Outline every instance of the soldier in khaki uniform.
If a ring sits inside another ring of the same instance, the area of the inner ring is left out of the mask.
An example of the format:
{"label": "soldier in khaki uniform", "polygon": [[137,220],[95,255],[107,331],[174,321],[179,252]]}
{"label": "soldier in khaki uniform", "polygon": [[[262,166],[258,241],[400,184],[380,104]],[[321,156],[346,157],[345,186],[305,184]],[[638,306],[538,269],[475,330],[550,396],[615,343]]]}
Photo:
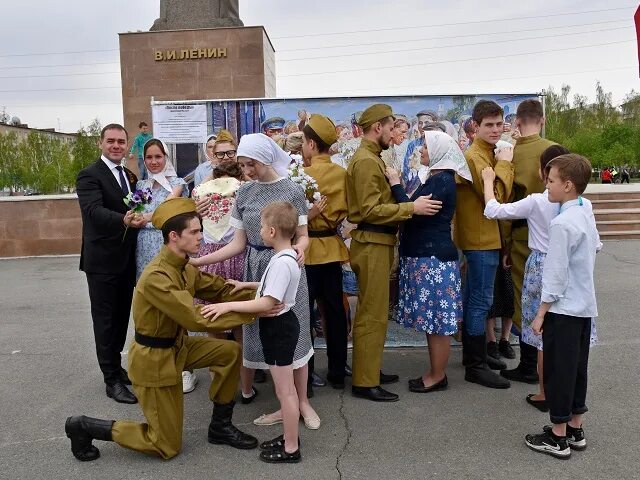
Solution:
{"label": "soldier in khaki uniform", "polygon": [[398,380],[397,375],[383,375],[380,370],[388,320],[389,286],[388,281],[392,264],[399,224],[413,215],[434,215],[440,208],[441,202],[431,200],[427,197],[420,197],[414,202],[396,203],[385,175],[385,166],[379,154],[390,145],[394,119],[391,107],[383,104],[376,104],[366,109],[358,122],[364,132],[361,144],[349,164],[346,186],[348,207],[348,221],[359,226],[351,232],[352,239],[350,254],[352,268],[356,274],[359,286],[358,304],[353,329],[353,361],[352,394],[375,401],[398,401],[398,396],[381,388],[380,383],[391,383]]}
{"label": "soldier in khaki uniform", "polygon": [[185,198],[175,198],[162,203],[154,212],[152,222],[156,228],[162,229],[165,243],[160,252],[147,266],[137,284],[133,299],[133,315],[135,326],[135,339],[129,350],[129,375],[147,422],[109,421],[80,416],[68,417],[65,426],[66,435],[70,438],[73,455],[82,462],[99,458],[99,450],[91,444],[92,439],[114,441],[124,447],[169,459],[179,453],[182,445],[183,403],[181,372],[187,369],[208,367],[215,374],[209,392],[214,408],[208,432],[208,442],[226,444],[236,448],[249,449],[257,447],[257,439],[238,430],[231,422],[240,369],[240,347],[234,342],[206,337],[188,337],[186,331],[221,331],[256,320],[254,315],[232,313],[221,317],[213,322],[203,317],[200,311],[201,305],[194,306],[194,297],[213,302],[251,299],[255,294],[251,290],[230,294],[232,287],[220,277],[207,274],[188,264],[188,255],[197,253],[202,238],[200,221],[193,201]]}
{"label": "soldier in khaki uniform", "polygon": [[[347,216],[347,204],[345,188],[347,174],[345,169],[331,162],[329,151],[330,146],[337,141],[336,129],[333,123],[327,116],[312,114],[307,124],[303,128],[304,139],[302,149],[305,167],[304,172],[316,180],[319,191],[324,198],[321,202],[323,206],[314,205],[309,211],[309,246],[305,253],[305,266],[313,316],[313,301],[317,301],[325,321],[325,335],[327,346],[328,370],[327,380],[335,388],[344,388],[344,381],[347,356],[347,320],[343,301],[341,264],[349,260],[349,254],[344,242],[337,232],[337,228]],[[310,379],[314,363],[310,362]]]}

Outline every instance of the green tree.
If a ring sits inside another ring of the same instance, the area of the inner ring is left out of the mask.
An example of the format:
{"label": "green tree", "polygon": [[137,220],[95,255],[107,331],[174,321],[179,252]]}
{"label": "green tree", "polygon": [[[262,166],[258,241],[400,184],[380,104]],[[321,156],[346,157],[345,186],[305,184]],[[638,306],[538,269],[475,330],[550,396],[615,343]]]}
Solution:
{"label": "green tree", "polygon": [[13,132],[5,134],[0,134],[0,189],[9,189],[12,194],[24,186],[24,179],[25,171],[24,164],[21,160],[19,155],[18,148],[19,143],[17,135]]}
{"label": "green tree", "polygon": [[100,122],[96,118],[87,128],[82,128],[77,132],[77,136],[72,148],[72,172],[69,173],[73,176],[74,182],[78,172],[94,161],[100,156],[100,151],[98,144],[101,128]]}

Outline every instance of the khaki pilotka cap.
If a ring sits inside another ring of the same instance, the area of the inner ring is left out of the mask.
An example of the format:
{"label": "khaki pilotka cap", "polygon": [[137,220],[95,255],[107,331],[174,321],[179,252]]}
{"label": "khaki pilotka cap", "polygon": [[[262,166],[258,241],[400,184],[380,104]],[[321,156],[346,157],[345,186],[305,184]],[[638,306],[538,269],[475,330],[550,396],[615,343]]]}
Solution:
{"label": "khaki pilotka cap", "polygon": [[189,198],[181,197],[167,200],[160,204],[155,210],[152,216],[152,223],[155,228],[161,229],[168,220],[178,215],[186,213],[196,212],[196,206],[194,201]]}
{"label": "khaki pilotka cap", "polygon": [[395,121],[395,118],[391,106],[384,104],[374,104],[366,109],[362,114],[358,122],[358,123],[363,129],[368,127],[381,120],[387,117],[393,117]]}
{"label": "khaki pilotka cap", "polygon": [[312,114],[307,124],[318,136],[325,144],[330,145],[334,144],[337,140],[336,126],[331,119],[323,115],[317,114]]}

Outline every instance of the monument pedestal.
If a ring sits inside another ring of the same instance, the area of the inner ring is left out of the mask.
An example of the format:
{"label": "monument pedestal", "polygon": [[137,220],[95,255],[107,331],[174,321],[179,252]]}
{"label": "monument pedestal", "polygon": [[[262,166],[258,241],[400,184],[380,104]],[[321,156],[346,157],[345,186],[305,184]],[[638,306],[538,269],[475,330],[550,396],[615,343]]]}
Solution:
{"label": "monument pedestal", "polygon": [[151,125],[151,98],[160,101],[178,101],[212,99],[259,98],[275,96],[275,52],[264,28],[260,26],[124,33],[119,35],[124,119],[125,126],[132,137],[137,133],[139,122],[144,121]]}

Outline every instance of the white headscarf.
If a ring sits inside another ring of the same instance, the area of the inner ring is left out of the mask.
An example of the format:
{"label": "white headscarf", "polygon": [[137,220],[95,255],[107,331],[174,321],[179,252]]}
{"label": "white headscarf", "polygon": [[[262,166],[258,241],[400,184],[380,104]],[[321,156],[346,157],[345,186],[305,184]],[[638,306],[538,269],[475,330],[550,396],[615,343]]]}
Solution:
{"label": "white headscarf", "polygon": [[288,175],[288,167],[291,162],[291,157],[270,138],[267,135],[260,133],[254,134],[247,134],[241,137],[237,152],[237,157],[247,157],[266,165],[272,166],[278,175],[285,177]]}
{"label": "white headscarf", "polygon": [[203,150],[205,158],[209,161],[213,160],[209,157],[207,149],[207,145],[209,141],[214,140],[214,142],[217,138],[217,135],[213,134],[208,136],[203,144]]}
{"label": "white headscarf", "polygon": [[453,170],[461,177],[472,182],[472,176],[465,158],[456,141],[446,133],[438,131],[425,131],[425,145],[427,149],[429,157],[429,171],[438,170]]}
{"label": "white headscarf", "polygon": [[[161,140],[165,153],[165,166],[161,172],[157,173],[152,173],[147,169],[149,185],[149,189],[153,184],[154,180],[166,190],[171,193],[172,192],[172,188],[168,178],[173,177],[177,177],[177,174],[173,165],[171,159],[169,155],[169,150],[166,144]],[[152,140],[158,140],[156,139],[150,139],[147,143]]]}

